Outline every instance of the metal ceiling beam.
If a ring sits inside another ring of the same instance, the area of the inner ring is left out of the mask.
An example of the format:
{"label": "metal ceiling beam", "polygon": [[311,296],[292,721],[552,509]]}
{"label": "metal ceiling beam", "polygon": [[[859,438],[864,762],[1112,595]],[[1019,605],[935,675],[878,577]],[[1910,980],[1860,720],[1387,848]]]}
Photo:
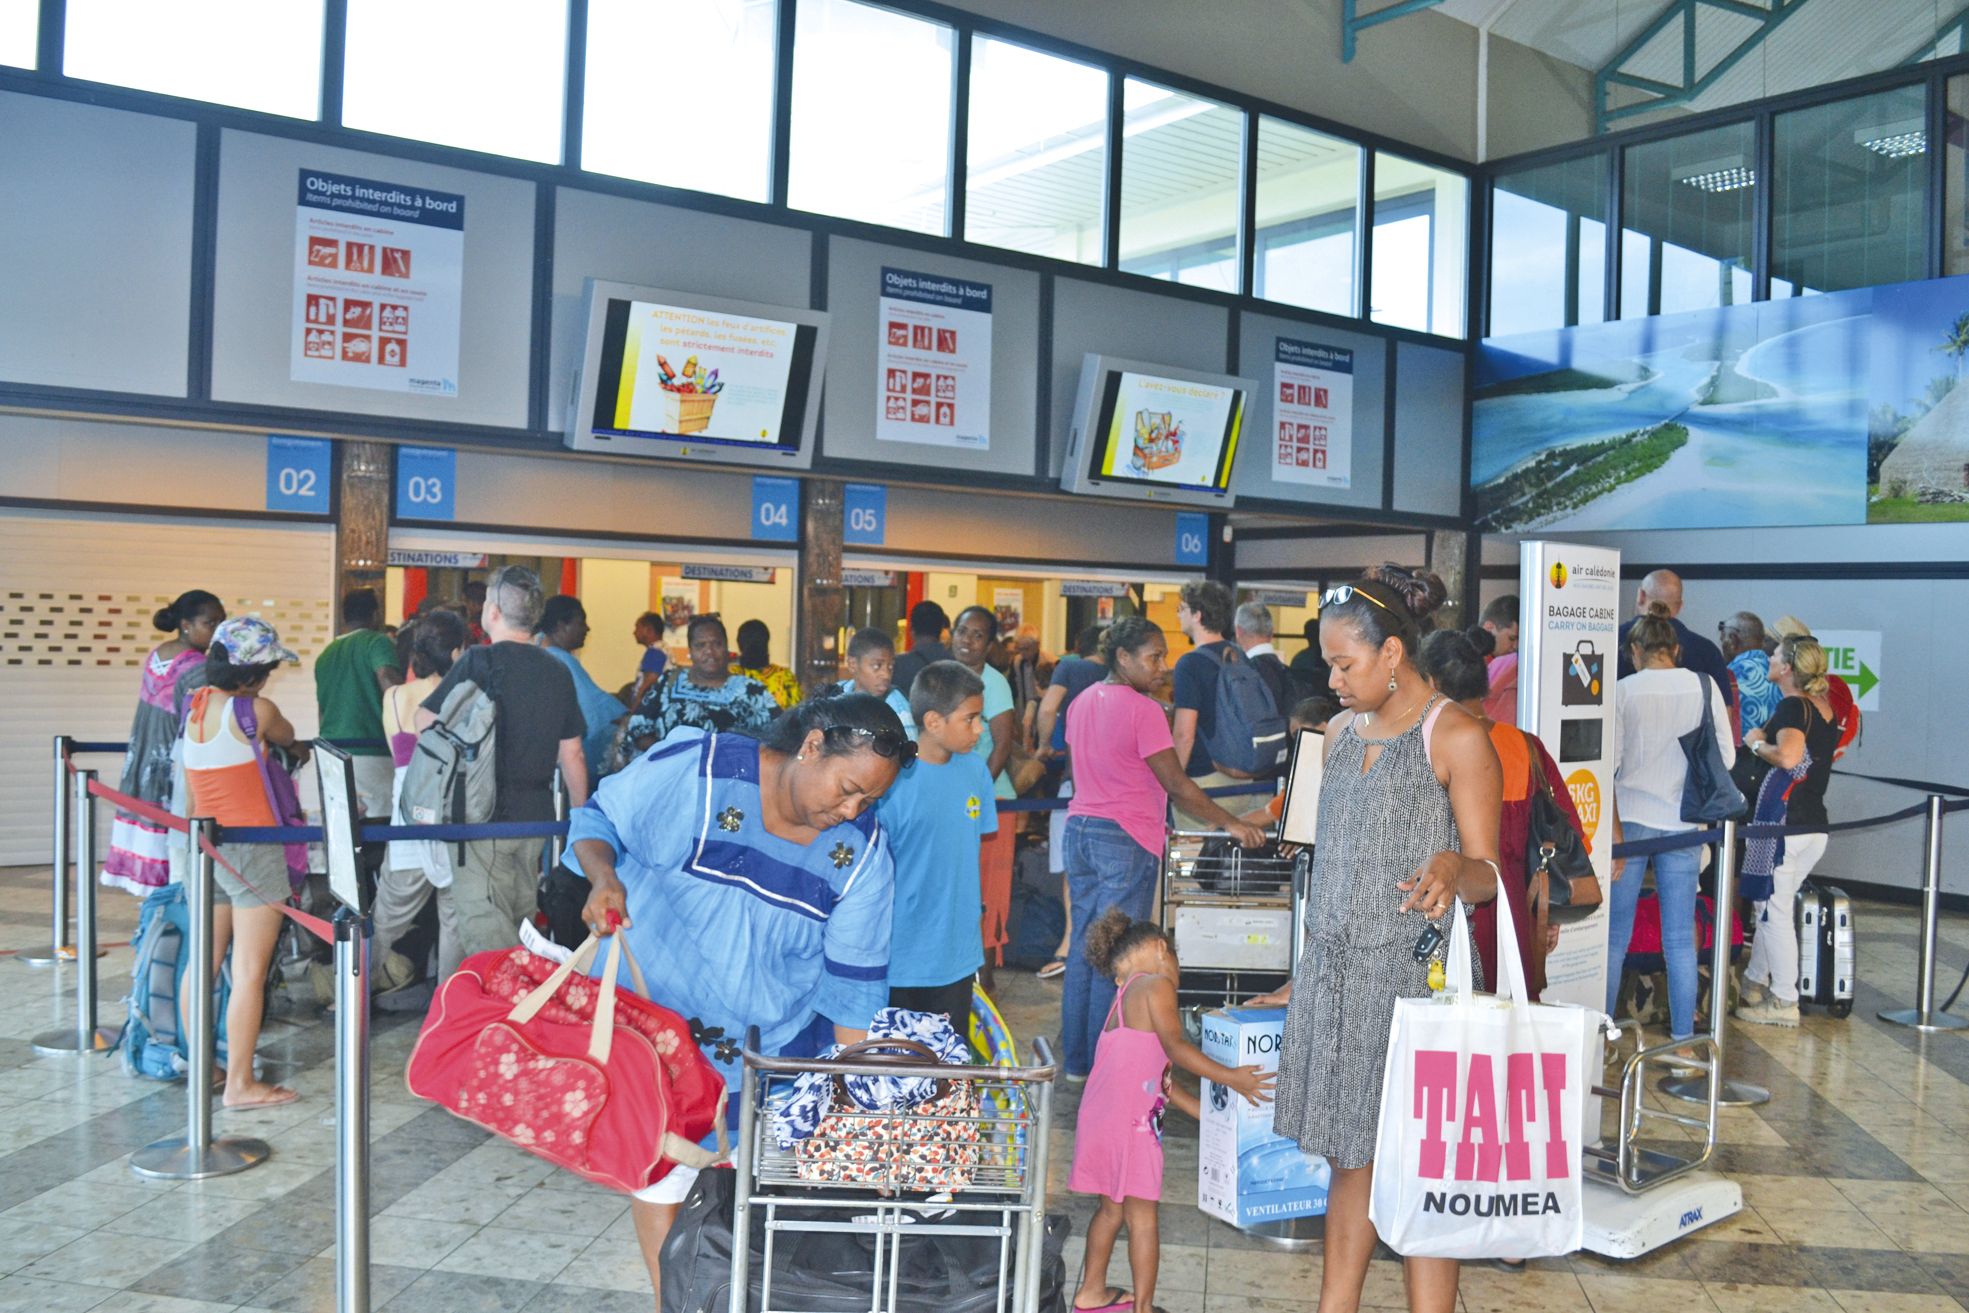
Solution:
{"label": "metal ceiling beam", "polygon": [[1957,37],[1958,47],[1956,53],[1969,52],[1969,9],[1965,9],[1940,27],[1932,39],[1923,44],[1902,61],[1901,66],[1906,67],[1938,57],[1935,52],[1939,46],[1951,36]]}
{"label": "metal ceiling beam", "polygon": [[[1812,0],[1762,0],[1762,4],[1741,0],[1675,0],[1595,74],[1596,131],[1604,132],[1617,120],[1694,101],[1760,45],[1784,22]],[[1697,20],[1703,9],[1753,20],[1757,25],[1711,67],[1697,75]],[[1682,63],[1680,83],[1666,83],[1627,71],[1626,65],[1678,21],[1681,25]],[[1616,85],[1648,93],[1648,97],[1617,108],[1611,104],[1612,90]]]}
{"label": "metal ceiling beam", "polygon": [[1383,8],[1364,15],[1359,13],[1360,0],[1343,0],[1342,62],[1351,62],[1356,52],[1358,32],[1368,28],[1437,6],[1442,0],[1399,0]]}

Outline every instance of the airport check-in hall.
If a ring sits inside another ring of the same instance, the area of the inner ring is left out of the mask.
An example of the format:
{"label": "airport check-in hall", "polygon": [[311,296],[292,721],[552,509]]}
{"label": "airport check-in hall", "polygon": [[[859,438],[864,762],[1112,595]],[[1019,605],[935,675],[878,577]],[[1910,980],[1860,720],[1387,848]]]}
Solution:
{"label": "airport check-in hall", "polygon": [[1969,1295],[1969,762],[1957,707],[1969,574],[1969,0],[884,0],[0,0],[0,1086],[0,1310],[190,1313],[1231,1313],[1235,1311],[1963,1313]]}

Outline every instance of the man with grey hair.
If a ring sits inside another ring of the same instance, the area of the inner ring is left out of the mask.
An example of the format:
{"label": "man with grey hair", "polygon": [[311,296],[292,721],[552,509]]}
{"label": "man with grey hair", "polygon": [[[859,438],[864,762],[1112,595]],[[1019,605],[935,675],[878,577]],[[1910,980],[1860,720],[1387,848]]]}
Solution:
{"label": "man with grey hair", "polygon": [[1718,626],[1721,652],[1735,681],[1741,730],[1746,733],[1763,727],[1782,699],[1782,692],[1769,678],[1769,655],[1765,648],[1766,632],[1761,617],[1743,610],[1722,621]]}
{"label": "man with grey hair", "polygon": [[1294,703],[1291,671],[1277,654],[1272,642],[1275,632],[1274,616],[1265,604],[1247,600],[1238,606],[1234,614],[1233,628],[1235,641],[1264,680],[1272,695],[1275,706],[1281,716],[1288,715]]}
{"label": "man with grey hair", "polygon": [[[1734,723],[1737,711],[1735,684],[1728,665],[1716,644],[1692,630],[1678,618],[1683,605],[1683,580],[1671,569],[1655,569],[1643,578],[1636,593],[1634,618],[1647,614],[1655,607],[1663,608],[1677,635],[1681,650],[1678,666],[1708,676],[1720,686]],[[1634,673],[1627,637],[1635,619],[1629,618],[1619,629],[1618,675],[1622,678]]]}
{"label": "man with grey hair", "polygon": [[[431,725],[456,685],[469,680],[490,696],[496,709],[495,822],[553,821],[552,777],[558,764],[572,809],[587,801],[588,777],[582,743],[585,725],[569,670],[531,640],[546,601],[538,576],[527,568],[506,565],[488,577],[481,618],[489,643],[467,649],[417,712],[420,729]],[[460,846],[451,887],[439,891],[441,923],[456,925],[455,944],[440,944],[440,968],[447,976],[466,955],[518,944],[518,924],[535,912],[543,843],[538,837],[472,840]]]}

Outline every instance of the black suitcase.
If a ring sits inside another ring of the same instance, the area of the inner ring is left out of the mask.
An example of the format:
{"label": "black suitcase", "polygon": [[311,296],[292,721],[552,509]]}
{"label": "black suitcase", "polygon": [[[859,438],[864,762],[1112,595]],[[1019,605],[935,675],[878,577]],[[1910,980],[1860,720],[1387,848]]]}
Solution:
{"label": "black suitcase", "polygon": [[[735,1172],[719,1169],[702,1172],[682,1207],[662,1249],[662,1313],[728,1313]],[[824,1313],[865,1313],[875,1306],[872,1289],[876,1241],[873,1232],[811,1232],[780,1230],[774,1243],[774,1305]],[[1000,1243],[996,1236],[904,1235],[899,1260],[893,1313],[985,1313],[998,1307]],[[1039,1309],[1044,1313],[1064,1313],[1067,1294],[1062,1246],[1072,1226],[1064,1215],[1052,1214],[1046,1218],[1042,1247]],[[763,1209],[754,1211],[748,1309],[760,1309],[764,1258]],[[777,1215],[782,1221],[817,1220],[838,1223],[852,1216],[843,1210],[781,1206]],[[1006,1280],[1018,1279],[1014,1264]],[[1009,1289],[1004,1307],[1014,1307]]]}
{"label": "black suitcase", "polygon": [[1800,948],[1799,1003],[1824,1006],[1830,1015],[1844,1019],[1852,1011],[1855,980],[1855,939],[1851,900],[1843,890],[1806,881],[1797,894],[1795,920]]}

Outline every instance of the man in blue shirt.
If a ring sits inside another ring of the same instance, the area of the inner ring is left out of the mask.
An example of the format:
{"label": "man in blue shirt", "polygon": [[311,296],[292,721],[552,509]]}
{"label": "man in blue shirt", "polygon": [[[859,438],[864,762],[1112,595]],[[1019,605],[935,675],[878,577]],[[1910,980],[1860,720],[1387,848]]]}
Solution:
{"label": "man in blue shirt", "polygon": [[1765,649],[1765,629],[1760,617],[1747,611],[1737,613],[1720,623],[1721,652],[1735,681],[1739,707],[1740,733],[1763,728],[1782,699],[1782,692],[1769,677],[1769,655]]}
{"label": "man in blue shirt", "polygon": [[1645,576],[1637,591],[1634,616],[1620,627],[1618,649],[1618,676],[1623,677],[1634,673],[1628,642],[1629,631],[1637,618],[1646,614],[1653,603],[1659,602],[1666,607],[1681,647],[1680,667],[1708,676],[1718,684],[1733,718],[1737,711],[1734,682],[1729,667],[1717,645],[1684,625],[1678,617],[1683,605],[1683,586],[1681,578],[1672,570],[1658,569]]}
{"label": "man in blue shirt", "polygon": [[980,849],[984,836],[998,832],[992,780],[983,761],[972,750],[983,733],[984,681],[959,662],[934,662],[916,676],[909,701],[917,728],[918,755],[876,805],[876,815],[888,837],[895,865],[894,925],[900,928],[891,945],[888,973],[890,1005],[949,1016],[960,1036],[968,1033],[973,978],[984,964]]}

